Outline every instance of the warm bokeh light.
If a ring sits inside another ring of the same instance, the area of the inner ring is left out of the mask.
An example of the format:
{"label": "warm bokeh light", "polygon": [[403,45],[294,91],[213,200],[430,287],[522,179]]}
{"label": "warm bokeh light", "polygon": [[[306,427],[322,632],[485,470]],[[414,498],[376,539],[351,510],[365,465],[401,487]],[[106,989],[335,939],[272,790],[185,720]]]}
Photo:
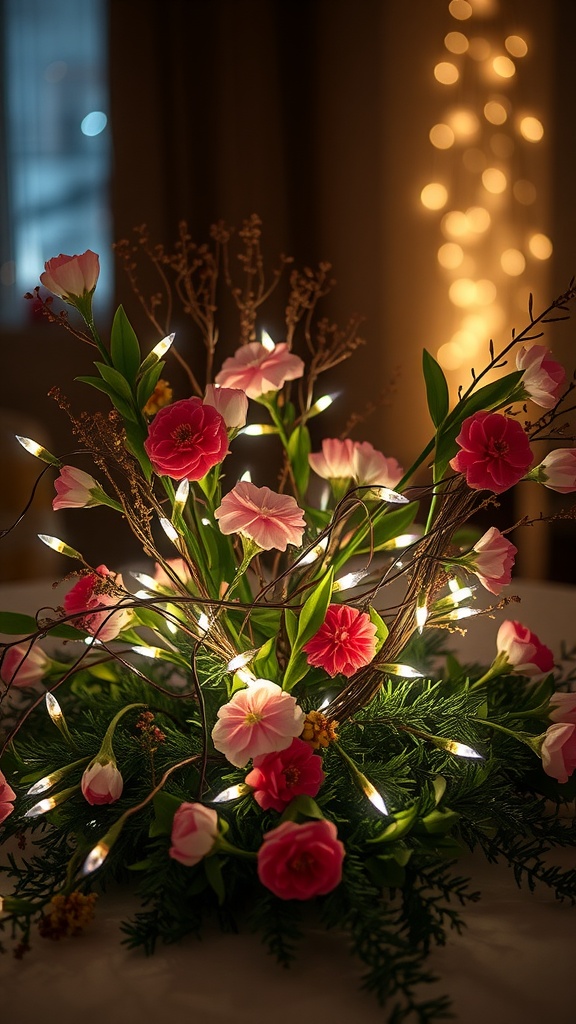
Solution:
{"label": "warm bokeh light", "polygon": [[468,0],[452,0],[449,4],[449,12],[451,16],[457,20],[464,21],[471,17],[472,13],[472,7]]}
{"label": "warm bokeh light", "polygon": [[476,282],[476,301],[479,305],[488,306],[493,303],[497,295],[496,285],[491,281],[487,279],[483,279]]}
{"label": "warm bokeh light", "polygon": [[526,41],[521,36],[515,35],[509,35],[505,41],[505,48],[513,57],[520,58],[524,57],[528,51],[528,47]]}
{"label": "warm bokeh light", "polygon": [[540,120],[533,116],[526,116],[521,119],[519,126],[520,133],[526,141],[533,142],[537,142],[541,140],[544,134],[544,129]]}
{"label": "warm bokeh light", "polygon": [[512,156],[515,147],[513,139],[508,135],[503,132],[498,132],[491,136],[490,141],[490,148],[495,156],[501,160],[505,160]]}
{"label": "warm bokeh light", "polygon": [[481,341],[475,333],[464,329],[460,329],[454,333],[451,339],[451,343],[459,347],[459,348],[467,360],[476,355],[481,346]]}
{"label": "warm bokeh light", "polygon": [[528,247],[531,254],[537,259],[542,260],[546,260],[551,257],[553,250],[553,244],[549,237],[542,233],[535,233],[528,239]]}
{"label": "warm bokeh light", "polygon": [[450,114],[448,119],[449,123],[457,137],[468,139],[475,135],[479,128],[479,121],[477,116],[472,110],[466,109],[457,109]]}
{"label": "warm bokeh light", "polygon": [[446,34],[444,41],[446,49],[455,54],[461,54],[467,51],[469,44],[467,37],[462,33],[457,31],[453,31]]}
{"label": "warm bokeh light", "polygon": [[507,178],[503,171],[494,167],[489,167],[484,170],[482,174],[482,182],[486,190],[492,194],[500,194],[504,192],[507,186]]}
{"label": "warm bokeh light", "polygon": [[453,145],[455,137],[454,132],[448,124],[442,123],[438,123],[432,127],[429,133],[429,138],[432,145],[439,149],[448,149]]}
{"label": "warm bokeh light", "polygon": [[489,212],[483,207],[479,206],[475,206],[469,208],[466,212],[467,225],[472,232],[479,233],[483,233],[490,227],[491,219]]}
{"label": "warm bokeh light", "polygon": [[431,210],[438,210],[444,207],[448,198],[448,193],[446,187],[440,183],[434,182],[428,184],[421,190],[420,197],[423,206]]}
{"label": "warm bokeh light", "polygon": [[462,247],[456,243],[446,242],[438,250],[437,257],[439,264],[446,269],[456,269],[461,266],[464,258],[464,253]]}
{"label": "warm bokeh light", "polygon": [[448,371],[457,369],[462,365],[465,360],[464,352],[458,344],[451,341],[441,345],[436,354],[438,361],[443,368]]}
{"label": "warm bokeh light", "polygon": [[502,252],[500,259],[502,269],[508,276],[519,276],[524,272],[526,264],[525,257],[518,249],[512,248],[508,248]]}
{"label": "warm bokeh light", "polygon": [[489,100],[484,107],[484,117],[491,123],[497,125],[503,124],[506,120],[508,115],[505,107],[502,102],[495,100]]}
{"label": "warm bokeh light", "polygon": [[533,183],[525,179],[518,179],[513,186],[513,194],[515,199],[523,205],[530,205],[535,202],[537,195],[537,191]]}
{"label": "warm bokeh light", "polygon": [[504,79],[508,79],[513,77],[516,71],[515,65],[510,57],[499,55],[492,60],[492,67],[496,75]]}
{"label": "warm bokeh light", "polygon": [[477,285],[471,278],[458,278],[449,286],[449,300],[456,306],[460,308],[465,308],[477,302]]}
{"label": "warm bokeh light", "polygon": [[458,80],[459,76],[458,68],[453,63],[443,61],[435,65],[434,70],[434,76],[438,82],[444,85],[452,85]]}
{"label": "warm bokeh light", "polygon": [[482,37],[473,37],[470,41],[468,53],[472,59],[479,62],[487,60],[489,58],[491,51],[491,46],[489,41]]}
{"label": "warm bokeh light", "polygon": [[465,169],[473,173],[480,173],[486,166],[487,160],[484,151],[478,148],[470,148],[464,151],[462,158]]}
{"label": "warm bokeh light", "polygon": [[441,223],[441,230],[447,236],[457,238],[464,236],[468,231],[468,224],[466,215],[461,211],[450,211],[443,216]]}

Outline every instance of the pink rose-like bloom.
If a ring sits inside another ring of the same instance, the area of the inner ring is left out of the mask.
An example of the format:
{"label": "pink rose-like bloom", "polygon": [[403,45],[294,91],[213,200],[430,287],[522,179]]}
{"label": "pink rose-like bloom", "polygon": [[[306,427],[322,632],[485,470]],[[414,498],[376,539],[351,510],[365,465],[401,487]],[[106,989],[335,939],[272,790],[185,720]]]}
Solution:
{"label": "pink rose-like bloom", "polygon": [[310,466],[318,476],[328,480],[339,480],[350,479],[355,475],[354,452],[354,443],[349,439],[343,440],[328,438],[322,441],[321,452],[310,453],[308,457]]}
{"label": "pink rose-like bloom", "polygon": [[4,774],[0,770],[0,824],[12,813],[14,809],[12,801],[16,799],[16,794],[8,784]]}
{"label": "pink rose-like bloom", "polygon": [[218,837],[218,816],[216,811],[199,803],[183,802],[177,810],[174,816],[171,835],[172,845],[169,850],[169,855],[174,859],[187,866],[194,866],[210,853]]}
{"label": "pink rose-like bloom", "polygon": [[465,474],[467,485],[473,489],[486,489],[500,494],[520,481],[534,460],[527,436],[519,422],[502,414],[482,411],[474,414],[463,421],[462,428],[456,440],[462,450],[450,461],[450,465],[456,472]]}
{"label": "pink rose-like bloom", "polygon": [[77,468],[69,466],[62,466],[59,477],[53,482],[58,495],[53,499],[52,505],[53,509],[90,507],[100,503],[94,496],[92,491],[101,489],[99,483],[90,475]]}
{"label": "pink rose-like bloom", "polygon": [[[117,605],[123,596],[122,592],[119,588],[123,587],[122,575],[111,573],[105,565],[100,565],[95,572],[82,577],[64,597],[64,611],[69,615],[78,614],[78,618],[72,623],[105,643],[115,638],[128,622],[131,616],[131,610],[120,608],[117,612],[111,613],[110,609]],[[106,609],[101,612],[96,609]]]}
{"label": "pink rose-like bloom", "polygon": [[40,276],[41,283],[49,290],[63,299],[68,301],[72,298],[81,297],[94,291],[99,275],[99,256],[88,249],[84,254],[71,256],[61,254],[45,263],[45,271]]}
{"label": "pink rose-like bloom", "polygon": [[278,391],[286,381],[300,378],[304,371],[304,363],[300,358],[290,352],[286,343],[280,343],[271,351],[257,342],[251,342],[239,348],[232,357],[227,358],[224,362],[221,370],[215,377],[216,383],[227,388],[236,388],[243,391],[252,399],[257,399],[266,393]]}
{"label": "pink rose-like bloom", "polygon": [[565,371],[562,365],[553,359],[549,350],[544,345],[521,346],[517,354],[516,365],[518,370],[523,370],[522,384],[529,398],[540,407],[547,409],[553,408],[561,396],[566,377]]}
{"label": "pink rose-like bloom", "polygon": [[557,723],[547,729],[541,750],[542,763],[544,771],[561,783],[566,783],[576,768],[576,723]]}
{"label": "pink rose-like bloom", "polygon": [[236,431],[245,425],[248,411],[248,398],[244,391],[234,388],[224,387],[208,384],[204,398],[204,404],[214,407],[221,415],[228,429]]}
{"label": "pink rose-like bloom", "polygon": [[247,688],[236,692],[228,703],[218,710],[218,721],[212,730],[212,739],[215,747],[235,766],[244,767],[250,758],[283,750],[291,745],[292,739],[302,732],[305,715],[292,696],[270,681],[261,679],[256,681]]}
{"label": "pink rose-like bloom", "polygon": [[353,460],[354,470],[353,475],[360,485],[372,485],[393,488],[402,478],[404,471],[395,458],[388,458],[378,451],[368,442],[354,442]]}
{"label": "pink rose-like bloom", "polygon": [[338,838],[335,825],[325,820],[316,820],[300,824],[287,821],[263,836],[263,843],[258,852],[257,869],[260,882],[281,899],[305,900],[330,892],[340,883],[342,876],[342,865],[345,854],[344,846]]}
{"label": "pink rose-like bloom", "polygon": [[486,532],[474,546],[473,551],[469,561],[471,570],[478,578],[481,584],[490,592],[495,595],[499,595],[503,587],[509,584],[511,580],[511,571],[514,564],[517,549],[511,542],[507,540],[497,528],[493,527]]}
{"label": "pink rose-like bloom", "polygon": [[555,692],[550,699],[550,708],[549,717],[551,721],[558,723],[567,723],[576,724],[576,692]]}
{"label": "pink rose-like bloom", "polygon": [[531,676],[551,671],[554,665],[554,659],[551,650],[541,642],[537,636],[529,628],[514,620],[505,620],[500,627],[496,639],[497,650],[499,655],[505,655],[509,665],[521,674]]}
{"label": "pink rose-like bloom", "polygon": [[533,472],[535,479],[542,483],[548,488],[564,494],[576,491],[576,448],[564,448],[551,451]]}
{"label": "pink rose-like bloom", "polygon": [[187,479],[193,481],[202,479],[211,468],[223,461],[228,452],[228,435],[223,417],[214,407],[204,404],[197,396],[178,401],[159,410],[149,426],[148,433],[144,446],[155,472],[179,480]]}
{"label": "pink rose-like bloom", "polygon": [[90,805],[102,805],[116,802],[121,796],[123,789],[123,779],[121,773],[112,761],[103,764],[96,762],[88,766],[82,775],[81,786],[82,794]]}
{"label": "pink rose-like bloom", "polygon": [[333,604],[328,607],[324,622],[318,631],[303,647],[310,665],[324,669],[332,677],[342,674],[348,677],[371,662],[376,652],[376,626],[372,623],[368,614],[346,605]]}
{"label": "pink rose-like bloom", "polygon": [[294,738],[290,746],[283,750],[259,756],[253,759],[253,770],[245,777],[245,783],[253,788],[254,800],[265,810],[271,808],[281,813],[296,795],[305,794],[312,797],[316,796],[325,777],[322,767],[322,759],[311,748],[309,744],[298,738]]}
{"label": "pink rose-like bloom", "polygon": [[42,680],[50,660],[43,650],[38,646],[31,647],[27,642],[8,648],[2,661],[1,672],[1,677],[4,682],[19,688],[35,685]]}
{"label": "pink rose-like bloom", "polygon": [[303,513],[292,496],[278,494],[265,486],[260,488],[248,481],[240,481],[230,492],[223,497],[221,504],[214,514],[224,535],[239,533],[253,541],[263,550],[275,549],[284,552],[288,544],[300,546],[305,526]]}

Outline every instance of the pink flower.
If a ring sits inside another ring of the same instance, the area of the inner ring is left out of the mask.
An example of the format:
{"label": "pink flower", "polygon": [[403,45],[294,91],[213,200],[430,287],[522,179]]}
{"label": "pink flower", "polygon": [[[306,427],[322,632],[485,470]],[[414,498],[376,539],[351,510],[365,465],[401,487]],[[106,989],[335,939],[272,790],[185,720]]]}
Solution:
{"label": "pink flower", "polygon": [[551,358],[551,353],[544,345],[521,346],[517,354],[516,365],[518,370],[523,370],[522,384],[529,398],[540,407],[547,409],[553,408],[561,396],[566,377],[565,371],[561,364]]}
{"label": "pink flower", "polygon": [[16,794],[9,785],[2,771],[0,771],[0,824],[12,813],[14,809],[12,801],[16,799]]}
{"label": "pink flower", "polygon": [[223,418],[227,428],[231,431],[236,431],[245,425],[248,411],[248,398],[244,391],[237,389],[208,384],[204,398],[204,404],[214,407]]}
{"label": "pink flower", "polygon": [[[125,626],[131,617],[130,609],[121,608],[116,612],[111,613],[110,609],[117,605],[124,595],[122,590],[123,582],[120,574],[111,573],[105,565],[100,565],[95,572],[83,575],[64,597],[64,611],[69,615],[78,615],[73,624],[104,642],[114,639]],[[95,609],[108,609],[99,612]]]}
{"label": "pink flower", "polygon": [[[191,579],[191,574],[187,562],[182,558],[174,558],[172,559],[166,559],[166,563],[185,586]],[[174,590],[174,580],[164,569],[160,563],[156,562],[155,566],[154,581],[161,586]]]}
{"label": "pink flower", "polygon": [[351,479],[355,474],[354,455],[354,444],[351,440],[323,439],[321,452],[311,453],[308,457],[310,466],[322,479],[335,480]]}
{"label": "pink flower", "polygon": [[91,763],[84,771],[81,782],[81,792],[90,805],[102,805],[116,802],[121,796],[123,789],[123,778],[115,763],[110,760],[103,764],[97,761]]}
{"label": "pink flower", "polygon": [[253,758],[253,769],[245,778],[246,785],[252,786],[254,799],[265,810],[271,808],[281,813],[296,795],[305,794],[312,797],[316,796],[325,777],[322,767],[322,759],[311,748],[309,744],[298,738],[294,738],[290,746],[282,750]]}
{"label": "pink flower", "polygon": [[576,448],[564,448],[551,451],[538,466],[530,472],[529,477],[541,483],[548,488],[564,494],[576,491]]}
{"label": "pink flower", "polygon": [[240,481],[230,492],[223,497],[221,504],[214,514],[219,523],[221,532],[226,535],[239,533],[253,541],[263,550],[275,549],[284,552],[288,544],[300,546],[305,526],[303,513],[292,496],[275,493],[265,486],[260,488],[247,481]]}
{"label": "pink flower", "polygon": [[58,495],[53,499],[52,506],[54,510],[66,508],[78,508],[94,506],[100,503],[94,495],[94,491],[102,490],[96,480],[90,475],[77,468],[69,466],[62,466],[59,477],[53,482]]}
{"label": "pink flower", "polygon": [[510,620],[505,620],[500,627],[496,639],[498,655],[506,658],[507,665],[524,675],[531,676],[551,671],[554,664],[553,654],[549,648],[540,642],[539,638],[527,627],[516,621]]}
{"label": "pink flower", "polygon": [[387,458],[368,442],[354,442],[349,439],[343,440],[333,438],[322,440],[322,451],[309,454],[309,464],[320,477],[330,480],[346,480],[354,478],[359,485],[374,485],[392,488],[402,479],[403,471],[396,459]]}
{"label": "pink flower", "polygon": [[542,764],[544,771],[550,776],[556,779],[561,783],[566,783],[576,768],[576,723],[556,723],[547,729],[541,750]]}
{"label": "pink flower", "polygon": [[551,721],[558,723],[567,723],[576,724],[576,692],[555,692],[550,699],[550,708],[549,717]]}
{"label": "pink flower", "polygon": [[219,720],[212,731],[212,739],[215,747],[235,766],[242,767],[252,758],[290,747],[293,738],[302,732],[305,715],[292,696],[271,681],[260,679],[247,688],[236,692],[228,703],[220,708],[217,716]]}
{"label": "pink flower", "polygon": [[210,853],[218,837],[218,816],[216,811],[199,803],[183,802],[174,814],[171,836],[172,844],[168,854],[174,859],[187,866],[194,866]]}
{"label": "pink flower", "polygon": [[1,677],[4,682],[19,688],[34,685],[41,681],[47,670],[50,660],[42,649],[37,645],[30,647],[29,643],[22,643],[7,649],[1,664]]}
{"label": "pink flower", "polygon": [[487,489],[499,494],[516,484],[523,477],[533,461],[533,457],[527,436],[519,422],[501,414],[481,411],[465,419],[456,441],[462,450],[449,462],[454,471],[465,474],[467,485],[473,489]]}
{"label": "pink flower", "polygon": [[66,301],[71,301],[75,298],[84,296],[94,291],[99,275],[99,256],[88,249],[84,254],[71,256],[61,254],[45,263],[45,271],[40,276],[40,281],[46,288]]}
{"label": "pink flower", "polygon": [[178,401],[159,410],[149,426],[147,439],[144,446],[156,473],[178,480],[187,479],[191,481],[202,479],[211,468],[223,461],[228,452],[228,437],[225,422],[220,413],[210,405],[206,405],[197,397]]}
{"label": "pink flower", "polygon": [[342,674],[348,677],[371,662],[376,652],[376,626],[372,623],[368,614],[346,605],[332,604],[328,609],[323,624],[313,637],[304,645],[303,649],[310,665],[324,669],[331,677]]}
{"label": "pink flower", "polygon": [[287,380],[292,380],[302,377],[304,370],[304,363],[299,357],[291,353],[285,343],[278,344],[271,352],[258,342],[251,342],[238,349],[233,356],[225,359],[221,371],[214,377],[217,384],[230,388],[237,388],[243,391],[252,399],[257,399],[266,393],[278,391]]}
{"label": "pink flower", "polygon": [[500,594],[502,588],[511,582],[511,570],[513,566],[517,549],[512,543],[507,540],[497,528],[493,527],[486,532],[474,546],[471,555],[464,560],[464,564],[468,563],[470,569],[478,578],[481,584],[490,592],[495,595]]}
{"label": "pink flower", "polygon": [[359,485],[371,485],[393,488],[402,479],[403,469],[395,458],[388,458],[378,451],[368,442],[354,442],[354,451],[353,458],[354,470],[353,474]]}
{"label": "pink flower", "polygon": [[258,852],[257,870],[261,883],[281,899],[293,899],[304,900],[330,892],[340,883],[342,876],[342,865],[345,854],[344,846],[338,839],[335,825],[325,820],[316,820],[300,824],[288,821],[283,823],[263,836],[263,843]]}

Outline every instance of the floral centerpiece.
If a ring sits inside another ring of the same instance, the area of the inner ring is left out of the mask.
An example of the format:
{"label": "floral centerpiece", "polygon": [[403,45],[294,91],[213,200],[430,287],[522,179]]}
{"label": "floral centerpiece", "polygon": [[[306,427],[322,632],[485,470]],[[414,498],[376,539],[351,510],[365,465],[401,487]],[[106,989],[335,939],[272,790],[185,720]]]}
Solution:
{"label": "floral centerpiece", "polygon": [[[459,906],[478,897],[453,867],[463,849],[513,863],[518,878],[541,879],[562,899],[576,897],[575,875],[545,864],[543,850],[573,843],[575,830],[557,817],[558,808],[573,797],[576,762],[576,700],[544,641],[515,619],[505,619],[497,633],[491,665],[470,665],[450,654],[450,634],[475,613],[475,590],[485,590],[503,608],[517,549],[504,530],[474,530],[473,517],[522,480],[566,494],[576,490],[576,450],[564,444],[537,461],[534,442],[562,438],[562,417],[574,385],[540,341],[540,326],[563,316],[576,291],[574,284],[497,352],[451,405],[443,369],[426,350],[422,365],[433,436],[409,469],[348,433],[313,441],[329,400],[320,387],[321,375],[352,355],[359,342],[355,320],[342,330],[317,314],[329,284],[327,266],[299,271],[286,259],[268,280],[264,272],[258,218],[250,219],[235,238],[221,223],[213,229],[210,245],[195,246],[184,225],[174,252],[150,246],[145,233],[117,247],[135,291],[162,339],[143,351],[124,309],[117,310],[107,342],[98,334],[91,307],[100,264],[94,252],[49,259],[40,282],[72,309],[72,317],[35,291],[44,313],[96,350],[95,375],[79,378],[109,398],[109,413],[76,413],[56,390],[81,447],[74,462],[64,461],[30,438],[17,438],[55,477],[54,511],[109,506],[142,545],[143,570],[122,576],[118,566],[92,565],[60,535],[40,537],[73,565],[61,607],[34,617],[2,613],[3,746],[0,799],[3,838],[18,837],[23,851],[4,864],[2,924],[20,957],[35,939],[75,934],[89,922],[102,879],[116,878],[137,888],[143,908],[124,928],[124,942],[147,950],[195,931],[212,912],[257,927],[283,964],[293,957],[305,907],[312,900],[324,925],[343,929],[366,966],[365,983],[398,1021],[414,1012],[424,1021],[443,1015],[447,1001],[422,997],[428,949],[462,924]],[[170,296],[175,291],[206,348],[205,380],[161,324],[161,295],[146,299],[138,284],[135,251],[149,254]],[[279,458],[273,477],[235,479],[226,466],[239,435],[270,436]],[[284,275],[288,280],[284,334],[276,343],[258,327],[262,306]],[[220,357],[218,305],[221,288],[231,295],[239,316],[236,342]],[[188,377],[189,393],[177,399],[163,372],[172,353]],[[431,475],[423,484],[414,477],[420,467]]]}

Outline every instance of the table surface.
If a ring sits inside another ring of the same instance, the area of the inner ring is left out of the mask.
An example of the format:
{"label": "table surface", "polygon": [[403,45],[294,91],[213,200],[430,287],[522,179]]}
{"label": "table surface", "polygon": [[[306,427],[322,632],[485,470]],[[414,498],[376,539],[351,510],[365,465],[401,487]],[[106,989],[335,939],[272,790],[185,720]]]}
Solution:
{"label": "table surface", "polygon": [[[2,1021],[30,1024],[45,1020],[62,1024],[140,1023],[159,1014],[173,1024],[257,1024],[272,1019],[275,1024],[289,1024],[306,1019],[342,1024],[384,1024],[388,1016],[369,995],[358,990],[363,966],[348,955],[343,936],[316,928],[312,913],[298,960],[288,972],[278,967],[254,934],[226,935],[211,927],[200,942],[191,938],[176,946],[160,947],[153,957],[121,947],[118,924],[134,910],[129,894],[111,891],[100,900],[95,921],[83,938],[54,942],[37,939],[33,952],[18,963],[9,954],[0,958],[0,1004]],[[433,951],[429,966],[442,980],[426,988],[423,997],[448,993],[453,1000],[454,1020],[471,1024],[529,1024],[548,1018],[556,1024],[571,1024],[575,1020],[572,972],[576,949],[576,910],[556,900],[546,887],[538,887],[534,893],[516,887],[512,872],[506,865],[489,866],[481,857],[468,855],[458,864],[460,874],[470,877],[483,898],[463,911],[467,927],[462,935],[450,936],[447,946]],[[509,591],[520,595],[521,603],[495,613],[495,619],[475,618],[467,631],[466,660],[490,660],[498,623],[505,617],[520,619],[559,655],[562,642],[573,638],[576,619],[576,590],[565,586],[515,581]],[[40,603],[55,603],[48,583],[0,586],[0,608],[32,613]],[[576,866],[574,849],[555,852],[552,860],[565,868]]]}

